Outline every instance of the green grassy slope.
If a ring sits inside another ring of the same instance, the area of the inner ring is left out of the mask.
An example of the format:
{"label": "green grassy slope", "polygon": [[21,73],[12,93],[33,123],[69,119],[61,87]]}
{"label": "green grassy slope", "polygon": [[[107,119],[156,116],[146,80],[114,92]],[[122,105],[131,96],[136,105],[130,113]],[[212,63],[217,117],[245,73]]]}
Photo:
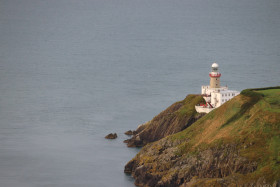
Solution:
{"label": "green grassy slope", "polygon": [[177,186],[181,185],[202,186],[210,186],[235,185],[239,186],[246,185],[257,185],[272,184],[280,180],[280,87],[272,88],[250,89],[242,91],[240,95],[234,98],[215,110],[206,115],[185,130],[148,145],[144,147],[126,167],[126,172],[131,173],[136,179],[136,184],[150,186]]}

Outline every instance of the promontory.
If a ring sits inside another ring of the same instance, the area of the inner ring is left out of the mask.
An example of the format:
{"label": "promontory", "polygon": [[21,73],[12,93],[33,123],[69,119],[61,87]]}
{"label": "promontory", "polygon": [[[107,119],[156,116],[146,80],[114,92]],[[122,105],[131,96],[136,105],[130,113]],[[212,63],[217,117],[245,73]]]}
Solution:
{"label": "promontory", "polygon": [[198,95],[189,95],[183,101],[177,102],[151,120],[134,131],[131,139],[127,140],[128,146],[144,146],[136,156],[126,164],[124,171],[134,177],[136,186],[171,187],[178,186],[182,187],[195,186],[280,186],[280,87],[272,87],[268,88],[248,89],[242,91],[239,95],[226,102],[218,108],[204,115],[196,112],[193,107],[204,100]]}

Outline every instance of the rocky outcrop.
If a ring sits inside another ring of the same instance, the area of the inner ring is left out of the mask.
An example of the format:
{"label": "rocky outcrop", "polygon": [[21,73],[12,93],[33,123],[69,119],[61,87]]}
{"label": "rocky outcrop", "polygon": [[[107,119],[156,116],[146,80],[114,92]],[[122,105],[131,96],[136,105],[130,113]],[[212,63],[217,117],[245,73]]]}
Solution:
{"label": "rocky outcrop", "polygon": [[125,134],[129,136],[133,135],[134,133],[135,135],[135,131],[129,130],[124,133]]}
{"label": "rocky outcrop", "polygon": [[115,133],[111,133],[106,136],[104,137],[107,139],[116,139],[117,138],[117,134]]}
{"label": "rocky outcrop", "polygon": [[[235,173],[244,174],[251,173],[257,169],[257,162],[249,160],[241,156],[238,150],[238,145],[232,144],[227,144],[218,148],[216,147],[211,148],[187,155],[183,157],[177,152],[178,150],[173,148],[174,144],[170,147],[166,146],[166,144],[160,141],[155,143],[154,145],[145,147],[145,155],[140,154],[135,159],[131,160],[125,167],[125,172],[131,174],[136,179],[135,184],[139,186],[171,187],[176,186],[192,186],[189,184],[200,183],[199,179],[212,178],[224,178]],[[153,149],[160,146],[160,150]],[[222,183],[226,183],[225,179]]]}
{"label": "rocky outcrop", "polygon": [[[280,185],[280,96],[280,87],[275,88],[259,89],[242,91],[241,94],[203,117],[181,132],[167,136],[158,141],[145,145],[141,150],[125,167],[124,172],[132,175],[135,179],[136,186],[155,187],[163,187],[218,186],[271,186],[276,187]],[[143,129],[136,133],[140,136],[134,138],[140,141],[142,140],[141,133],[152,124],[153,120],[139,127]],[[179,103],[175,103],[170,110]],[[167,117],[160,114],[158,117]]]}
{"label": "rocky outcrop", "polygon": [[195,111],[195,105],[204,101],[201,95],[188,95],[183,101],[177,102],[172,105],[151,120],[139,126],[136,131],[133,131],[133,137],[129,139],[124,141],[128,147],[140,147],[145,145],[148,143],[156,141],[161,139],[167,136],[181,131],[188,127],[204,115],[205,114],[200,114]]}

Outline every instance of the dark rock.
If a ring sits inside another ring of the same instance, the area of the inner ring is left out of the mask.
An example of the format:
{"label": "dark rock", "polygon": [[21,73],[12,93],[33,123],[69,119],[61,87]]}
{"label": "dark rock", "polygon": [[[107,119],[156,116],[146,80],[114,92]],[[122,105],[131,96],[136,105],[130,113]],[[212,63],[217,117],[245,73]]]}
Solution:
{"label": "dark rock", "polygon": [[137,164],[135,160],[134,160],[130,161],[130,162],[126,164],[124,171],[125,173],[130,174],[134,171],[136,166],[137,166]]}
{"label": "dark rock", "polygon": [[133,131],[129,130],[125,132],[125,134],[130,136],[134,134],[135,131]]}
{"label": "dark rock", "polygon": [[[179,157],[172,162],[170,161],[174,156],[174,149],[171,147],[162,147],[166,150],[159,155],[158,151],[149,147],[145,146],[146,150],[139,153],[139,156],[129,162],[125,167],[125,173],[131,174],[136,179],[135,182],[138,186],[162,186],[166,187],[171,186],[189,186],[189,183],[193,183],[192,179],[194,175],[201,179],[213,178],[222,179],[234,173],[245,174],[253,172],[257,169],[257,163],[248,160],[238,154],[238,146],[234,144],[228,144],[217,149],[210,148],[197,153],[197,155],[188,155],[188,157]],[[166,177],[169,170],[178,171],[163,180],[164,175]],[[228,154],[225,158],[219,159],[224,152]],[[147,159],[148,157],[151,163],[146,163],[142,158]],[[156,147],[162,146],[159,141]],[[151,171],[164,171],[162,172],[149,172]],[[228,179],[226,182],[230,182]]]}
{"label": "dark rock", "polygon": [[116,139],[117,138],[117,134],[115,133],[111,133],[106,136],[104,137],[107,139]]}
{"label": "dark rock", "polygon": [[127,140],[122,141],[127,144],[127,147],[142,147],[144,144],[142,140],[138,140],[132,139],[134,140],[130,139],[125,139]]}

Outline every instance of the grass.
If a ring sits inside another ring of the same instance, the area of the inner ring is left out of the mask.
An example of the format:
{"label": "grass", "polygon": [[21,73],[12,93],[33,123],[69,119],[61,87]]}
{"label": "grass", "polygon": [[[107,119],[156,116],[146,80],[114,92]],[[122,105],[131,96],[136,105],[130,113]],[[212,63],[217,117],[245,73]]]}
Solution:
{"label": "grass", "polygon": [[279,101],[280,93],[280,88],[278,89],[264,90],[260,90],[256,92],[260,93],[264,95],[264,98],[265,102],[269,103],[270,105],[270,106],[267,110],[272,112],[276,112],[280,113],[280,99]]}
{"label": "grass", "polygon": [[258,167],[256,171],[245,177],[243,182],[258,177],[263,176],[270,182],[280,178],[280,103],[280,87],[273,87],[275,88],[253,89],[248,89],[241,92],[241,94],[212,112],[208,114],[199,120],[190,127],[182,132],[173,135],[174,139],[179,138],[181,139],[186,138],[190,140],[187,143],[181,144],[178,148],[177,154],[182,155],[186,154],[193,155],[197,152],[212,147],[216,147],[218,148],[227,143],[235,143],[239,145],[241,155],[249,160],[258,162]]}
{"label": "grass", "polygon": [[269,142],[268,140],[269,145],[269,149],[271,152],[272,160],[274,160],[278,163],[280,163],[280,148],[279,144],[280,140],[280,136],[275,136],[271,138]]}
{"label": "grass", "polygon": [[184,118],[186,116],[191,116],[197,113],[194,106],[197,104],[201,103],[205,103],[205,99],[204,101],[203,97],[195,95],[189,95],[182,101],[183,105],[176,113],[180,119]]}
{"label": "grass", "polygon": [[[240,155],[250,161],[257,162],[258,168],[251,173],[244,174],[236,173],[232,174],[239,176],[239,184],[247,184],[262,177],[268,182],[272,183],[280,178],[280,93],[280,87],[275,87],[271,88],[249,89],[242,91],[240,95],[235,97],[231,100],[198,120],[185,130],[160,140],[162,146],[169,141],[176,146],[170,147],[175,155],[184,158],[191,156],[197,156],[201,151],[209,149],[222,149],[226,145],[235,145]],[[183,106],[174,114],[183,118],[187,115],[195,113],[194,107],[187,106],[186,103],[199,103],[202,98],[194,95],[182,101]],[[155,162],[159,162],[156,154],[150,156],[147,152],[146,157],[142,157],[142,163],[147,163],[151,164]],[[157,152],[161,152],[162,147],[156,147],[160,143],[156,142],[148,145],[141,154],[145,154],[145,152],[151,149]],[[164,175],[168,178],[173,175],[175,171],[170,162],[167,168],[169,168]]]}

